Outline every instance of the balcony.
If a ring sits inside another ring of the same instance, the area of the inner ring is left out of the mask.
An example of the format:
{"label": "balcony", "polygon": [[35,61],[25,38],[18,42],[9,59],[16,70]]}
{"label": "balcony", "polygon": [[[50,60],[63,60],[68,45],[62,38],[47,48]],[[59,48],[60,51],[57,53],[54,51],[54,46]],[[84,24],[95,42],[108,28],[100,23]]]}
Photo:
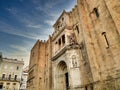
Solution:
{"label": "balcony", "polygon": [[21,80],[22,79],[17,79],[13,78],[9,79],[10,78],[4,78],[0,77],[0,81],[7,81],[20,82]]}
{"label": "balcony", "polygon": [[57,35],[58,36],[64,31],[67,26],[65,25],[56,30],[55,31],[52,36],[53,36],[53,40],[56,39]]}
{"label": "balcony", "polygon": [[52,58],[53,61],[59,57],[67,51],[65,50],[76,49],[80,48],[79,44],[77,43],[74,44],[68,44],[63,46],[63,47],[56,51]]}

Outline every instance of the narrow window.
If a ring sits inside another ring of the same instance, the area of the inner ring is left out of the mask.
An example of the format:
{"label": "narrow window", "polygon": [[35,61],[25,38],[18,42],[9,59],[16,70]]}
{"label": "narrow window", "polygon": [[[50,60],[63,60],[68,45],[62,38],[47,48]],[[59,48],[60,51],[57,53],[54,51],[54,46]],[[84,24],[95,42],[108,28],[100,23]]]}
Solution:
{"label": "narrow window", "polygon": [[11,79],[11,73],[8,78],[10,81]]}
{"label": "narrow window", "polygon": [[69,78],[68,73],[65,73],[65,77],[66,83],[66,90],[70,89],[69,88]]}
{"label": "narrow window", "polygon": [[59,46],[59,50],[61,47],[61,40],[60,38],[58,42]]}
{"label": "narrow window", "polygon": [[16,70],[19,70],[19,66],[17,66]]}
{"label": "narrow window", "polygon": [[17,80],[17,75],[15,75],[14,80]]}
{"label": "narrow window", "polygon": [[59,45],[61,45],[61,39],[59,39]]}
{"label": "narrow window", "polygon": [[2,79],[5,79],[5,74],[3,74],[2,77]]}
{"label": "narrow window", "polygon": [[79,34],[79,28],[80,27],[76,26],[77,33]]}
{"label": "narrow window", "polygon": [[94,8],[94,11],[96,15],[96,17],[99,17],[99,13],[97,8]]}
{"label": "narrow window", "polygon": [[62,43],[65,44],[65,35],[63,35],[62,38]]}
{"label": "narrow window", "polygon": [[109,44],[106,34],[106,32],[102,32],[102,34],[104,37],[106,42],[106,46],[108,47],[105,48],[109,48]]}

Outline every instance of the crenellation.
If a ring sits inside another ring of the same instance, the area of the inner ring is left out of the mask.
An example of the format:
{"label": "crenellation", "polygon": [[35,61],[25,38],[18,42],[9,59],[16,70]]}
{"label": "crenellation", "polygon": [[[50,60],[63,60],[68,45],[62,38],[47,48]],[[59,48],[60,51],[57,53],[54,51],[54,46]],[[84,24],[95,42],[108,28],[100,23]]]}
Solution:
{"label": "crenellation", "polygon": [[[53,26],[55,30],[54,31],[47,41],[37,41],[37,42],[31,51],[30,64],[30,65],[32,69],[30,70],[38,70],[33,74],[34,76],[39,77],[32,82],[36,83],[36,87],[40,87],[37,89],[33,89],[36,90],[119,90],[120,84],[120,65],[119,67],[120,61],[120,44],[119,23],[119,1],[117,0],[112,1],[112,0],[106,1],[108,0],[77,0],[77,4],[69,13],[64,10]],[[37,65],[38,63],[38,66],[34,66]],[[30,90],[32,89],[27,89]]]}

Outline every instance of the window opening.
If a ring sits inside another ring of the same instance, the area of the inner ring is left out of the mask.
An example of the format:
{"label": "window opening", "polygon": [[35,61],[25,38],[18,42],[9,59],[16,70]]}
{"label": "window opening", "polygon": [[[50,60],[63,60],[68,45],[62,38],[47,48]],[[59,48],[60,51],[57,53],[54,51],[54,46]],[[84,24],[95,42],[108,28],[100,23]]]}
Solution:
{"label": "window opening", "polygon": [[5,74],[3,74],[2,77],[2,79],[5,79]]}
{"label": "window opening", "polygon": [[18,65],[16,69],[17,69],[18,71],[19,67]]}
{"label": "window opening", "polygon": [[104,36],[107,46],[106,48],[109,48],[109,44],[106,34],[106,32],[103,32],[102,35]]}
{"label": "window opening", "polygon": [[16,85],[16,83],[13,83],[13,85]]}
{"label": "window opening", "polygon": [[57,43],[58,42],[54,43],[57,44]]}
{"label": "window opening", "polygon": [[14,80],[17,80],[17,76],[16,74]]}
{"label": "window opening", "polygon": [[76,26],[77,33],[79,34],[79,28],[80,27]]}
{"label": "window opening", "polygon": [[96,17],[99,17],[99,13],[97,8],[94,8],[94,11],[96,15]]}
{"label": "window opening", "polygon": [[10,83],[7,83],[7,85],[10,85]]}
{"label": "window opening", "polygon": [[9,75],[8,79],[11,80],[11,75]]}
{"label": "window opening", "polygon": [[62,18],[62,22],[64,19],[65,18]]}
{"label": "window opening", "polygon": [[63,35],[62,38],[62,43],[65,44],[65,35]]}
{"label": "window opening", "polygon": [[3,86],[4,85],[0,85],[0,89],[2,90]]}

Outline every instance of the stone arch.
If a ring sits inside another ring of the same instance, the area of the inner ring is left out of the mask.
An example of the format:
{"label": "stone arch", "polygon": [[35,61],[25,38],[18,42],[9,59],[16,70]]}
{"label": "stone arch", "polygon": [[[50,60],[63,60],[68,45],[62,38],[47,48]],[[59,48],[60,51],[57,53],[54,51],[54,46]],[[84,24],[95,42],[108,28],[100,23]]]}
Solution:
{"label": "stone arch", "polygon": [[56,76],[57,84],[57,90],[68,90],[69,84],[69,79],[67,66],[66,62],[62,61],[60,61],[57,66],[57,71],[56,72],[57,78]]}
{"label": "stone arch", "polygon": [[65,73],[67,70],[67,66],[66,62],[62,61],[60,61],[57,66],[58,73],[60,74],[61,73]]}

